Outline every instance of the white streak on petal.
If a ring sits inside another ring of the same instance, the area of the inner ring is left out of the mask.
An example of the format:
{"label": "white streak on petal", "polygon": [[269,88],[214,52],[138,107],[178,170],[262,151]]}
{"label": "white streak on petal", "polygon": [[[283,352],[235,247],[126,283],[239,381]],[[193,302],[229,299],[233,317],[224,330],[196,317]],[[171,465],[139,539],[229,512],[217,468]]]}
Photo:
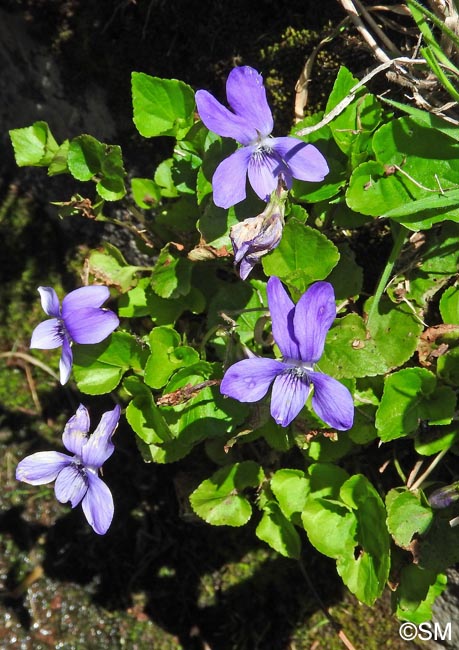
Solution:
{"label": "white streak on petal", "polygon": [[56,293],[54,289],[50,287],[39,287],[38,290],[40,294],[42,307],[46,314],[50,316],[59,317],[60,315],[60,307],[59,300]]}
{"label": "white streak on petal", "polygon": [[94,468],[100,468],[107,459],[112,455],[114,448],[111,438],[118,424],[121,410],[118,404],[113,410],[104,413],[98,426],[94,432],[89,438],[82,449],[82,459],[85,465]]}
{"label": "white streak on petal", "polygon": [[83,444],[88,440],[87,435],[89,431],[90,423],[89,415],[87,409],[81,404],[80,404],[75,414],[70,418],[65,426],[62,438],[65,447],[72,453],[80,457],[81,455]]}
{"label": "white streak on petal", "polygon": [[58,319],[54,318],[42,322],[38,325],[37,325],[32,334],[30,345],[30,348],[43,349],[54,349],[62,345],[63,338],[62,328]]}
{"label": "white streak on petal", "polygon": [[55,480],[60,471],[72,462],[72,458],[65,454],[53,451],[47,452],[38,452],[28,456],[20,461],[16,469],[16,479],[27,483],[31,485],[40,485],[48,483]]}
{"label": "white streak on petal", "polygon": [[61,470],[56,479],[55,486],[55,494],[58,501],[62,503],[71,502],[72,507],[78,505],[84,496],[88,488],[88,481],[83,470],[79,469],[73,462]]}
{"label": "white streak on petal", "polygon": [[106,533],[112,521],[114,512],[114,506],[112,494],[106,484],[96,475],[89,472],[88,475],[89,485],[88,490],[83,500],[82,505],[83,511],[88,522],[97,534],[102,535]]}
{"label": "white streak on petal", "polygon": [[69,379],[71,373],[73,360],[73,355],[72,351],[71,346],[66,337],[64,337],[62,347],[62,351],[60,360],[59,364],[60,374],[60,381],[61,385],[65,385]]}
{"label": "white streak on petal", "polygon": [[288,426],[304,407],[310,391],[310,386],[305,378],[295,376],[291,371],[277,377],[274,382],[272,391],[271,402],[271,415],[277,423],[284,427]]}

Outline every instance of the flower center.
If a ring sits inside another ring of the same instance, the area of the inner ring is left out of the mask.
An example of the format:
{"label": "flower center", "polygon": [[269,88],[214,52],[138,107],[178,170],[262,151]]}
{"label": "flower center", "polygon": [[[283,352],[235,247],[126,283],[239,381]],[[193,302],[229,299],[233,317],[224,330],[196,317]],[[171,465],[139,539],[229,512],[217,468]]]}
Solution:
{"label": "flower center", "polygon": [[86,477],[86,467],[79,456],[74,456],[73,465],[82,477]]}
{"label": "flower center", "polygon": [[283,362],[287,367],[284,371],[294,377],[302,379],[305,378],[309,383],[309,377],[308,373],[313,371],[313,364],[306,362],[291,358],[283,358]]}
{"label": "flower center", "polygon": [[273,149],[272,142],[273,139],[271,135],[265,136],[258,132],[258,138],[252,142],[251,145],[256,147],[254,154],[255,155],[261,156],[266,153],[272,153]]}

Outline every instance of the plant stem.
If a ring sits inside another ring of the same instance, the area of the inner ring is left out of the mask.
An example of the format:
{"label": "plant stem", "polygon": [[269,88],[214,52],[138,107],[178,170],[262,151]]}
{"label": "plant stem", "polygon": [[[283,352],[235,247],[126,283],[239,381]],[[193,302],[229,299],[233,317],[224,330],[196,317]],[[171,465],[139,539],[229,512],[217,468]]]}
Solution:
{"label": "plant stem", "polygon": [[59,377],[50,367],[27,353],[11,351],[12,352],[4,352],[0,353],[0,358],[16,358],[21,359],[27,362],[40,368],[46,372],[59,382]]}
{"label": "plant stem", "polygon": [[409,489],[412,491],[418,489],[430,474],[440,461],[446,454],[450,450],[449,446],[448,448],[444,449],[440,452],[438,454],[431,463],[424,473],[418,478],[416,482],[413,483]]}
{"label": "plant stem", "polygon": [[396,261],[404,244],[407,231],[405,227],[400,225],[397,232],[394,237],[393,247],[377,287],[372,304],[368,313],[367,324],[367,329],[370,330],[372,322],[378,311],[379,302],[386,287]]}

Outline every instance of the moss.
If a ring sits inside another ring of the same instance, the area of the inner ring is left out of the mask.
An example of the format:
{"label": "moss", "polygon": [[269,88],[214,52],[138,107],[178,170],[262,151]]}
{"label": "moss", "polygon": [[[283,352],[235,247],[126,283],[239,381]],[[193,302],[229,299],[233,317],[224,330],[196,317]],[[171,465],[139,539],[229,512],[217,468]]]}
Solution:
{"label": "moss", "polygon": [[[269,71],[265,78],[268,86],[276,119],[276,129],[279,133],[290,129],[293,116],[295,96],[295,86],[307,59],[323,37],[326,30],[320,31],[289,26],[283,32],[279,40],[261,49],[260,58],[264,69]],[[323,109],[338,69],[340,62],[339,56],[325,48],[318,53],[314,66],[310,86],[310,100],[307,109],[307,114]]]}
{"label": "moss", "polygon": [[[337,605],[330,607],[329,612],[340,626],[349,640],[357,647],[365,647],[365,650],[378,650],[383,647],[389,650],[406,650],[407,642],[401,639],[398,632],[400,624],[391,612],[390,597],[388,589],[372,608],[361,603],[350,593],[346,591],[341,602]],[[317,611],[308,621],[305,625],[298,627],[292,638],[293,644],[299,648],[313,647],[317,650],[343,650],[343,642],[325,616],[322,611]],[[420,647],[415,642],[411,647]]]}

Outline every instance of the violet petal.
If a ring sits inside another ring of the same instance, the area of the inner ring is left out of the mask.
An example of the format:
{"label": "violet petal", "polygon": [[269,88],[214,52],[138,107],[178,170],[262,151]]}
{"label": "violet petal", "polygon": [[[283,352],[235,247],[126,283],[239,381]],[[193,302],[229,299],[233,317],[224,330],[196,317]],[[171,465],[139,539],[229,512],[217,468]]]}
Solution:
{"label": "violet petal", "polygon": [[291,422],[300,412],[304,406],[311,388],[306,378],[297,376],[290,372],[286,372],[275,379],[272,390],[271,401],[271,414],[274,420],[279,424],[284,427],[288,426]]}
{"label": "violet petal", "polygon": [[212,178],[213,198],[215,205],[226,209],[236,204],[245,199],[246,195],[246,178],[249,162],[253,151],[253,147],[242,147],[226,158],[219,164]]}
{"label": "violet petal", "polygon": [[59,363],[60,377],[60,381],[61,385],[65,385],[69,379],[71,373],[73,361],[73,353],[70,344],[66,336],[63,341],[62,347],[62,351]]}
{"label": "violet petal", "polygon": [[72,291],[64,297],[62,305],[62,315],[65,320],[68,313],[80,309],[88,307],[96,308],[100,307],[111,295],[107,286],[92,285],[90,286],[84,286]]}
{"label": "violet petal", "polygon": [[258,261],[259,260],[253,257],[249,257],[241,260],[239,268],[239,275],[242,280],[245,280],[251,272]]}
{"label": "violet petal", "polygon": [[61,470],[56,479],[55,486],[55,494],[57,499],[61,504],[70,501],[72,508],[76,507],[84,497],[88,488],[88,480],[83,470],[79,469],[75,462],[72,462]]}
{"label": "violet petal", "polygon": [[274,378],[284,370],[284,364],[277,360],[261,358],[256,357],[242,360],[231,366],[226,372],[222,380],[220,387],[221,393],[243,402],[256,402],[265,396]]}
{"label": "violet petal", "polygon": [[40,294],[42,307],[46,314],[50,316],[56,317],[56,318],[60,316],[60,307],[59,300],[56,293],[54,289],[50,287],[38,287],[38,291]]}
{"label": "violet petal", "polygon": [[261,148],[255,151],[250,158],[248,166],[248,175],[250,184],[257,195],[264,201],[268,201],[272,192],[278,187],[278,178],[280,174],[285,174],[287,168],[279,158],[271,153]]}
{"label": "violet petal", "polygon": [[114,512],[114,506],[112,494],[106,484],[95,474],[89,471],[87,476],[89,483],[88,489],[83,499],[82,506],[84,514],[89,524],[97,534],[102,535],[106,533],[112,521]]}
{"label": "violet petal", "polygon": [[296,306],[293,321],[295,336],[298,342],[301,360],[310,363],[316,363],[322,355],[326,336],[336,316],[336,311],[334,291],[330,282],[315,282],[301,297]]}
{"label": "violet petal", "polygon": [[87,435],[89,431],[90,423],[89,415],[86,407],[80,404],[75,414],[70,418],[65,426],[62,438],[64,446],[72,453],[80,457],[82,452],[82,448],[88,439]]}
{"label": "violet petal", "polygon": [[278,138],[274,138],[273,146],[274,150],[283,160],[289,168],[293,177],[297,179],[305,181],[318,182],[322,181],[329,172],[329,167],[324,157],[314,145],[307,144],[300,140],[292,137],[282,137]]}
{"label": "violet petal", "polygon": [[114,433],[119,421],[121,410],[117,404],[114,409],[103,414],[99,424],[93,434],[87,440],[82,449],[82,459],[85,466],[96,468],[100,468],[107,459],[112,455],[114,448],[111,438]]}
{"label": "violet petal", "polygon": [[269,136],[273,129],[273,120],[271,111],[268,104],[262,75],[250,66],[234,67],[227,78],[226,89],[228,102],[236,114],[239,116],[259,134],[263,137]]}
{"label": "violet petal", "polygon": [[40,485],[48,483],[55,480],[60,471],[72,462],[72,458],[64,453],[51,451],[47,452],[38,452],[28,456],[19,462],[16,471],[16,479],[32,485]]}
{"label": "violet petal", "polygon": [[72,340],[77,343],[82,344],[92,344],[100,342],[109,336],[116,328],[119,324],[119,319],[113,311],[96,308],[86,307],[66,314],[65,321],[65,326]]}
{"label": "violet petal", "polygon": [[279,278],[273,276],[268,281],[267,288],[268,304],[272,321],[272,331],[274,339],[284,357],[300,360],[298,345],[295,336],[293,324],[293,319],[295,311],[295,306],[285,290]]}
{"label": "violet petal", "polygon": [[315,372],[309,373],[310,379],[314,386],[314,393],[312,399],[312,407],[319,417],[328,425],[338,430],[347,430],[351,428],[353,424],[354,414],[354,408],[353,399],[348,389],[338,381],[327,375]]}
{"label": "violet petal", "polygon": [[221,136],[225,137],[229,137],[244,145],[247,145],[256,140],[258,134],[255,128],[244,119],[230,111],[217,100],[208,92],[204,90],[200,90],[195,93],[195,98],[199,115],[201,120],[208,129]]}
{"label": "violet petal", "polygon": [[57,318],[53,318],[44,321],[37,325],[33,331],[30,344],[30,348],[45,349],[54,349],[62,345],[64,337],[61,323]]}

